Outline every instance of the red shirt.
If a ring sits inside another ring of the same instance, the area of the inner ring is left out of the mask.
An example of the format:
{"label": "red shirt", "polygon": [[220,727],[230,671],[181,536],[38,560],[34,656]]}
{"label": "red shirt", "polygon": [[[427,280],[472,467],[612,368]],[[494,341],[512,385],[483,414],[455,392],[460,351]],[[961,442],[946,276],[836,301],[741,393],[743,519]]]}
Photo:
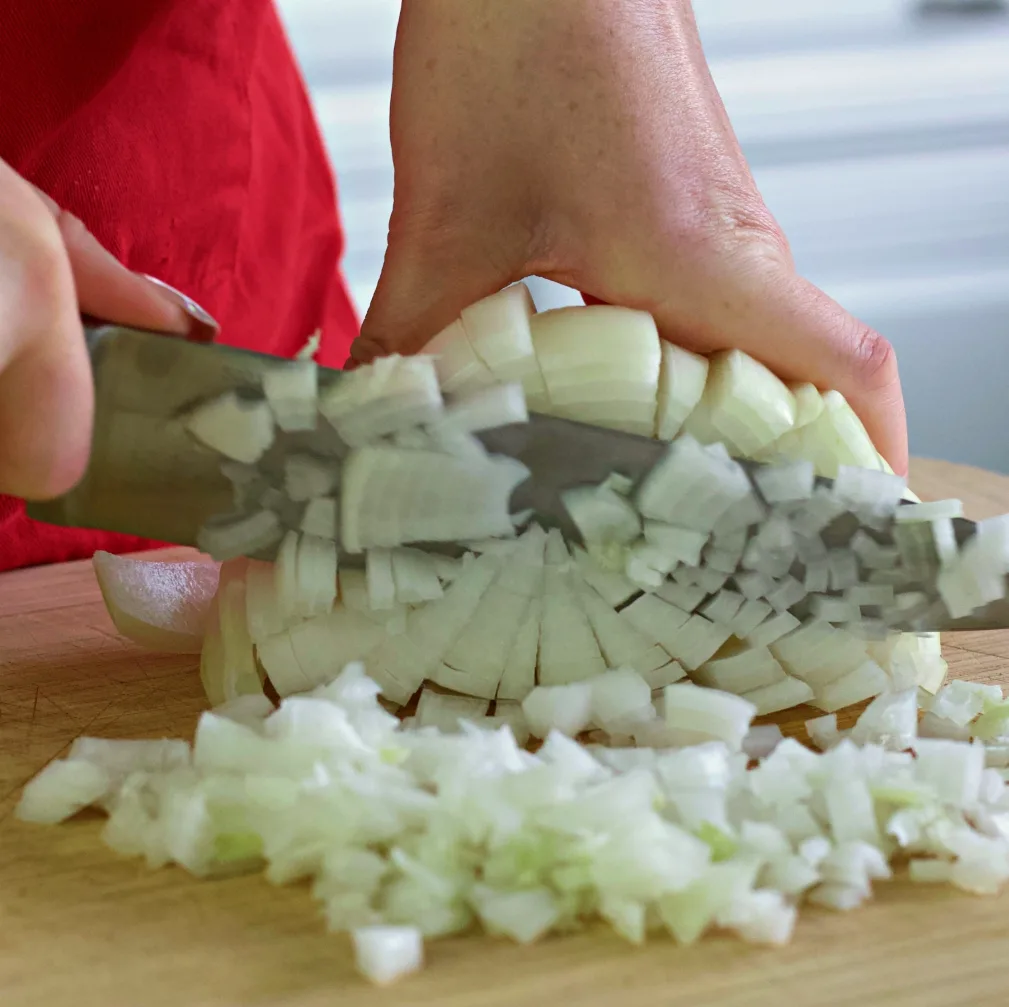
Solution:
{"label": "red shirt", "polygon": [[[339,267],[343,241],[337,214],[334,182],[303,83],[271,0],[2,0],[0,7],[0,158],[85,222],[94,234],[131,269],[158,277],[191,295],[222,324],[221,341],[279,355],[293,355],[317,327],[323,330],[320,363],[342,366],[358,325]],[[122,552],[150,543],[105,533],[60,529],[27,521],[21,502],[0,497],[0,569],[89,556],[98,548]]]}

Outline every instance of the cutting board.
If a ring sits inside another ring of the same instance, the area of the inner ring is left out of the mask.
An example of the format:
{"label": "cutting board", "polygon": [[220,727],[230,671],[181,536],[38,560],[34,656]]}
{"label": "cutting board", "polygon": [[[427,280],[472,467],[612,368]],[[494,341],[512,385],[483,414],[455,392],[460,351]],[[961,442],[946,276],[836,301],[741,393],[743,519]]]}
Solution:
{"label": "cutting board", "polygon": [[[389,990],[372,989],[354,975],[347,938],[328,934],[305,887],[271,888],[259,876],[199,883],[174,868],[149,873],[140,863],[118,858],[100,846],[97,816],[52,829],[18,823],[11,814],[22,784],[80,734],[120,737],[190,736],[203,704],[194,658],[144,653],[118,637],[102,606],[89,563],[76,563],[0,576],[0,1006],[5,1007],[173,1007],[423,1005],[500,1007],[540,1002],[575,1007],[778,1007],[782,1004],[810,1007],[983,1007],[1009,1004],[1009,897],[982,898],[896,881],[879,885],[875,902],[848,915],[813,909],[804,913],[793,944],[783,949],[751,948],[724,937],[683,949],[662,938],[636,949],[600,929],[523,948],[487,938],[468,937],[430,944],[427,971]],[[959,495],[973,518],[1009,511],[1009,478],[944,463],[921,461],[912,468],[912,484],[925,499]],[[1009,681],[1009,633],[962,634],[945,647],[952,676],[995,682]],[[809,712],[790,713],[779,721],[795,732]]]}

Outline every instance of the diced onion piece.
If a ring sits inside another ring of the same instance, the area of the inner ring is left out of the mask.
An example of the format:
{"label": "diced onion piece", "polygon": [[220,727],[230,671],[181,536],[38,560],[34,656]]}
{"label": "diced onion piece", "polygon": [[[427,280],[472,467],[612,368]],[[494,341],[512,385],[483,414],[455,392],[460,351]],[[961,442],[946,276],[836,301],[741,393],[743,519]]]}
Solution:
{"label": "diced onion piece", "polygon": [[801,460],[790,463],[758,468],[754,473],[754,480],[764,499],[770,504],[806,500],[812,496],[815,476],[812,462]]}
{"label": "diced onion piece", "polygon": [[290,500],[301,502],[317,497],[325,497],[333,491],[339,472],[339,466],[334,461],[301,454],[291,454],[284,458],[285,484],[284,488],[287,496]]}
{"label": "diced onion piece", "polygon": [[343,441],[351,447],[357,447],[398,431],[436,421],[442,413],[443,403],[433,360],[426,356],[405,357],[393,355],[379,358],[372,363],[347,372],[320,397],[319,410],[333,426]]}
{"label": "diced onion piece", "polygon": [[755,705],[758,715],[764,715],[782,711],[813,700],[814,692],[808,684],[797,678],[787,677],[782,681],[760,687],[744,693],[744,697]]}
{"label": "diced onion piece", "polygon": [[749,480],[739,464],[722,459],[710,449],[703,448],[693,437],[682,436],[671,444],[664,455],[644,479],[637,496],[638,509],[644,517],[699,531],[710,532],[721,517],[732,507],[753,493]]}
{"label": "diced onion piece", "polygon": [[593,723],[610,733],[631,723],[654,719],[655,711],[651,701],[651,687],[643,677],[631,669],[623,668],[607,672],[591,680],[591,715]]}
{"label": "diced onion piece", "polygon": [[373,610],[379,611],[393,609],[397,600],[391,550],[383,548],[368,549],[366,556],[366,572],[369,607]]}
{"label": "diced onion piece", "polygon": [[582,536],[583,541],[590,546],[626,545],[636,540],[641,532],[641,519],[627,498],[604,486],[581,486],[561,492],[562,502]]}
{"label": "diced onion piece", "polygon": [[596,676],[607,669],[588,618],[577,597],[571,572],[553,564],[545,568],[545,576],[538,659],[538,680],[541,685],[557,686]]}
{"label": "diced onion piece", "polygon": [[722,741],[733,751],[739,751],[757,710],[753,703],[728,693],[684,683],[679,683],[665,687],[664,694],[665,719],[668,726],[676,729],[693,732],[700,736]]}
{"label": "diced onion piece", "polygon": [[252,555],[276,544],[283,537],[283,530],[278,517],[273,511],[264,509],[249,515],[228,515],[208,520],[197,533],[197,547],[217,560],[224,561],[247,555]]}
{"label": "diced onion piece", "polygon": [[311,358],[280,363],[266,372],[263,377],[263,390],[279,429],[289,432],[315,430],[317,422],[318,384],[317,379],[318,367]]}
{"label": "diced onion piece", "polygon": [[895,515],[896,521],[901,522],[937,521],[941,520],[962,518],[964,514],[962,501],[955,499],[905,504],[896,508]]}
{"label": "diced onion piece", "polygon": [[410,926],[382,926],[375,925],[354,929],[351,934],[354,949],[356,968],[376,985],[387,985],[411,973],[418,971],[423,965],[423,943],[420,929]]}
{"label": "diced onion piece", "polygon": [[874,699],[856,721],[850,735],[852,741],[859,745],[877,744],[890,749],[900,751],[910,748],[917,737],[918,713],[916,689],[908,689],[903,691],[882,693]]}
{"label": "diced onion piece", "polygon": [[326,613],[332,609],[337,593],[337,551],[335,543],[331,540],[303,533],[299,538],[296,562],[296,574],[298,598],[295,611],[299,616],[308,617]]}
{"label": "diced onion piece", "polygon": [[784,737],[779,726],[775,724],[752,726],[743,740],[742,749],[747,756],[752,759],[763,759],[770,755]]}
{"label": "diced onion piece", "polygon": [[842,739],[842,735],[839,731],[836,712],[805,721],[805,727],[812,743],[821,751],[826,751],[838,744]]}
{"label": "diced onion piece", "polygon": [[856,513],[864,520],[893,517],[907,488],[906,481],[894,474],[842,464],[838,468],[832,489],[833,494],[847,509]]}
{"label": "diced onion piece", "polygon": [[246,567],[246,622],[251,639],[255,644],[286,629],[287,623],[281,614],[276,592],[276,580],[274,568],[269,564],[256,561],[249,561]]}
{"label": "diced onion piece", "polygon": [[672,565],[683,563],[690,566],[697,566],[700,562],[701,552],[708,539],[708,535],[702,531],[684,528],[658,521],[645,521],[644,526],[645,541],[662,555],[668,558]]}
{"label": "diced onion piece", "polygon": [[792,631],[800,625],[799,620],[787,611],[778,614],[761,622],[758,627],[745,636],[746,641],[753,647],[762,647],[769,646]]}
{"label": "diced onion piece", "polygon": [[210,609],[219,581],[218,564],[204,561],[186,562],[160,562],[122,557],[98,550],[93,557],[93,567],[107,609],[117,630],[124,636],[149,649],[177,653],[200,653]]}
{"label": "diced onion piece", "polygon": [[702,685],[739,695],[786,680],[788,676],[768,648],[746,648],[737,653],[709,661],[692,674],[693,680]]}
{"label": "diced onion piece", "polygon": [[495,376],[478,356],[469,341],[461,320],[457,319],[433,338],[422,351],[433,359],[440,386],[446,394],[466,394],[496,384]]}
{"label": "diced onion piece", "polygon": [[407,547],[401,547],[391,551],[392,570],[395,586],[395,602],[413,605],[442,598],[444,592],[438,574],[438,567],[431,555],[421,550]]}
{"label": "diced onion piece", "polygon": [[867,660],[859,667],[840,678],[818,689],[811,704],[827,713],[833,712],[878,695],[887,688],[889,681],[885,672],[873,661]]}
{"label": "diced onion piece", "polygon": [[708,592],[702,587],[697,585],[681,584],[674,581],[666,581],[655,590],[656,596],[685,612],[694,612],[707,596]]}
{"label": "diced onion piece", "polygon": [[302,670],[295,654],[290,634],[286,632],[271,637],[258,643],[256,649],[257,655],[277,693],[281,696],[285,696],[309,690],[314,684]]}
{"label": "diced onion piece", "polygon": [[367,658],[387,636],[385,628],[358,612],[339,606],[332,611],[300,623],[289,631],[289,637],[295,659],[302,674],[313,684],[328,682],[337,670]]}
{"label": "diced onion piece", "polygon": [[244,695],[262,695],[262,688],[256,664],[252,640],[249,634],[246,611],[247,606],[244,564],[225,582],[222,574],[222,588],[218,596],[218,615],[222,648],[222,668],[223,700],[228,701]]}
{"label": "diced onion piece", "polygon": [[418,703],[416,716],[418,727],[434,727],[450,733],[459,731],[459,719],[475,721],[486,714],[490,704],[485,700],[467,696],[439,693],[426,687],[422,690]]}
{"label": "diced onion piece", "polygon": [[465,459],[435,452],[401,450],[384,446],[363,448],[353,452],[344,464],[341,509],[341,546],[351,553],[378,546],[393,546],[415,542],[462,541],[487,537],[507,537],[515,533],[508,510],[513,490],[529,476],[529,470],[511,458]]}
{"label": "diced onion piece", "polygon": [[295,355],[294,359],[299,360],[314,360],[318,352],[321,345],[322,335],[322,331],[319,327],[309,336],[305,343]]}
{"label": "diced onion piece", "polygon": [[709,368],[708,359],[663,340],[661,344],[661,367],[657,397],[657,410],[654,436],[661,440],[671,441],[679,434],[684,422],[697,405],[703,394]]}
{"label": "diced onion piece", "polygon": [[[752,456],[778,439],[794,426],[796,410],[794,395],[766,366],[739,350],[717,352],[711,359],[702,405],[707,422],[718,435],[747,456]],[[684,426],[691,434],[691,417]]]}
{"label": "diced onion piece", "polygon": [[533,345],[530,323],[535,314],[535,308],[527,286],[523,283],[516,283],[463,309],[460,320],[470,346],[499,382],[516,381],[521,382],[532,408],[542,408],[546,403],[546,388]]}
{"label": "diced onion piece", "polygon": [[532,598],[530,602],[523,622],[507,656],[497,693],[498,701],[507,700],[522,702],[535,686],[539,644],[542,603],[540,598]]}
{"label": "diced onion piece", "polygon": [[810,383],[791,383],[787,386],[795,398],[796,412],[793,429],[799,429],[808,425],[813,422],[820,416],[824,409],[823,399],[818,389]]}
{"label": "diced onion piece", "polygon": [[522,709],[532,735],[539,738],[546,738],[552,730],[573,737],[588,727],[592,720],[592,689],[590,681],[579,681],[564,685],[538,686],[522,700]]}
{"label": "diced onion piece", "polygon": [[669,655],[655,644],[651,637],[638,631],[628,620],[624,619],[586,585],[578,586],[578,599],[588,619],[608,668],[628,667],[643,673],[669,663]]}
{"label": "diced onion piece", "polygon": [[502,566],[500,573],[480,601],[472,617],[443,657],[445,667],[435,674],[435,681],[444,687],[491,699],[495,697],[506,668],[508,658],[522,630],[532,599],[541,594],[545,534],[537,527],[528,532]]}
{"label": "diced onion piece", "polygon": [[578,571],[587,583],[609,604],[614,607],[622,605],[640,591],[639,587],[622,574],[604,569],[581,548],[576,546],[572,552]]}
{"label": "diced onion piece", "polygon": [[463,433],[471,433],[503,426],[527,422],[528,418],[525,396],[522,385],[518,383],[506,383],[476,390],[454,399],[446,408],[442,417],[434,424],[436,432],[443,429]]}
{"label": "diced onion piece", "polygon": [[985,766],[984,746],[977,742],[969,745],[956,741],[918,738],[914,746],[916,759],[915,768],[917,778],[933,787],[940,801],[955,807],[971,807],[978,799]]}
{"label": "diced onion piece", "polygon": [[84,760],[59,760],[50,763],[25,786],[14,814],[21,821],[43,824],[53,824],[66,820],[85,808],[100,801],[110,790],[112,782],[109,772],[101,766]]}
{"label": "diced onion piece", "polygon": [[803,427],[786,433],[767,449],[772,454],[794,459],[806,459],[812,461],[818,475],[832,478],[836,476],[840,464],[885,471],[884,463],[876,451],[861,422],[840,393],[833,390],[822,394],[823,410],[817,418]]}
{"label": "diced onion piece", "polygon": [[660,341],[654,321],[647,312],[605,305],[553,309],[533,316],[531,323],[533,341],[546,385],[551,414],[650,437],[655,429],[656,399],[661,361]]}
{"label": "diced onion piece", "polygon": [[269,405],[264,399],[252,400],[242,398],[234,391],[230,391],[194,409],[185,420],[186,428],[197,440],[223,456],[245,464],[256,463],[274,442],[274,419]]}
{"label": "diced onion piece", "polygon": [[308,501],[301,522],[301,529],[303,533],[334,540],[337,533],[338,511],[336,498],[321,496]]}
{"label": "diced onion piece", "polygon": [[532,943],[553,928],[561,916],[561,910],[555,895],[546,887],[529,888],[519,891],[495,891],[485,885],[476,885],[473,894],[474,902],[482,923],[490,933],[506,935],[521,944]]}
{"label": "diced onion piece", "polygon": [[498,699],[495,703],[494,716],[486,718],[484,725],[492,729],[507,725],[511,731],[517,745],[524,746],[528,743],[530,736],[529,729],[520,702]]}

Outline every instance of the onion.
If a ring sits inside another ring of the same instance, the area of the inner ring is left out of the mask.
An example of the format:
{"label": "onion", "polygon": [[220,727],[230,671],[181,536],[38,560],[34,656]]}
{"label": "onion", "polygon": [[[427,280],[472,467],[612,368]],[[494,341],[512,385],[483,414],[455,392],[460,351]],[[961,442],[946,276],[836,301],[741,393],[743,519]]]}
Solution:
{"label": "onion", "polygon": [[263,378],[263,391],[278,427],[287,432],[315,430],[317,421],[317,366],[312,358],[286,362],[267,371]]}
{"label": "onion", "polygon": [[321,496],[308,501],[301,521],[300,530],[304,533],[327,539],[335,539],[337,532],[338,517],[337,502],[335,498]]}
{"label": "onion", "polygon": [[470,433],[502,426],[527,422],[528,416],[524,391],[522,385],[517,383],[507,383],[481,388],[456,398],[447,407],[442,418],[433,425],[435,436],[446,430],[461,433]]}
{"label": "onion", "polygon": [[468,394],[496,383],[495,376],[477,355],[469,341],[461,321],[457,319],[436,336],[425,346],[424,351],[434,362],[440,387],[447,394]]}
{"label": "onion", "polygon": [[698,404],[703,394],[709,371],[709,363],[707,359],[666,341],[661,341],[661,368],[657,396],[657,409],[654,436],[661,440],[673,440],[679,434],[684,422]]}
{"label": "onion", "polygon": [[287,456],[284,461],[285,478],[284,483],[286,495],[290,500],[302,502],[317,497],[324,497],[330,494],[334,487],[339,474],[338,466],[331,461],[314,457],[309,455],[292,454]]}
{"label": "onion", "polygon": [[517,283],[477,302],[462,311],[460,321],[467,340],[477,356],[499,382],[519,381],[534,408],[542,408],[546,402],[546,389],[540,363],[534,350],[530,326],[535,310],[531,295],[525,283]]}
{"label": "onion", "polygon": [[554,309],[533,316],[530,322],[534,347],[546,386],[550,412],[560,416],[651,437],[655,429],[657,407],[656,400],[661,362],[660,342],[654,321],[646,312],[604,305]]}
{"label": "onion", "polygon": [[[665,688],[663,722],[649,719],[649,685],[633,672],[615,671],[579,683],[532,690],[521,709],[544,744],[535,755],[519,749],[509,724],[524,728],[515,704],[499,701],[489,717],[487,701],[422,689],[413,727],[403,725],[379,706],[376,686],[356,664],[312,692],[285,700],[275,712],[261,696],[233,719],[223,710],[201,716],[192,753],[182,741],[123,742],[82,739],[26,786],[15,814],[24,821],[55,823],[94,803],[109,815],[102,837],[114,850],[158,866],[174,862],[201,878],[265,867],[267,882],[281,884],[307,879],[331,929],[350,932],[359,969],[374,982],[387,983],[421,966],[423,939],[462,933],[476,920],[489,932],[527,943],[600,915],[627,941],[639,944],[660,925],[686,944],[713,928],[728,929],[750,942],[778,944],[788,940],[803,901],[844,911],[868,900],[875,882],[891,877],[890,860],[909,854],[913,881],[947,882],[974,893],[996,892],[1009,878],[1009,841],[999,827],[1006,789],[998,770],[986,769],[984,745],[914,738],[913,692],[881,698],[864,713],[854,734],[912,742],[915,754],[844,742],[816,755],[770,726],[752,729],[753,702],[688,683]],[[704,743],[677,750],[589,749],[557,732],[579,733],[594,721],[621,728],[638,719],[637,734]],[[469,565],[460,580],[479,565],[497,570],[502,560],[488,555]],[[225,591],[243,580],[226,571]]]}
{"label": "onion", "polygon": [[[724,440],[736,450],[750,456],[768,446],[793,427],[795,419],[795,400],[788,388],[766,367],[740,351],[731,350],[717,353],[711,357],[709,374],[701,405],[707,426],[715,435],[714,440]],[[704,441],[709,430],[700,432],[693,427],[693,414],[684,424],[686,431]]]}
{"label": "onion", "polygon": [[747,648],[731,655],[712,660],[702,665],[691,677],[699,684],[738,695],[786,680],[788,676],[768,649],[764,648]]}
{"label": "onion", "polygon": [[564,685],[540,686],[533,689],[522,701],[522,710],[531,732],[535,737],[546,738],[552,730],[572,737],[586,729],[592,721],[593,690],[590,683],[582,681]]}
{"label": "onion", "polygon": [[582,536],[583,540],[590,548],[594,546],[604,548],[610,545],[628,545],[637,539],[642,529],[641,520],[637,512],[626,498],[606,486],[585,487],[565,491],[560,495],[565,507]]}
{"label": "onion", "polygon": [[272,510],[261,510],[246,516],[228,515],[210,520],[203,525],[197,535],[197,547],[217,560],[224,561],[246,555],[251,555],[276,544],[283,537],[283,529],[277,516]]}
{"label": "onion", "polygon": [[358,447],[387,435],[437,420],[443,412],[443,403],[434,361],[428,356],[403,357],[395,355],[378,359],[373,363],[346,373],[320,397],[319,410],[347,445]]}
{"label": "onion", "polygon": [[356,966],[361,973],[377,985],[387,985],[421,968],[423,964],[423,947],[421,931],[417,928],[408,926],[369,926],[354,929],[351,935],[354,948]]}
{"label": "onion", "polygon": [[416,717],[418,727],[434,727],[442,731],[451,732],[458,730],[460,718],[470,720],[481,717],[486,713],[489,705],[486,701],[466,696],[442,694],[426,688],[420,694]]}
{"label": "onion", "polygon": [[178,653],[200,653],[209,612],[219,582],[219,566],[215,563],[203,561],[187,562],[154,562],[118,556],[99,550],[93,557],[93,566],[103,599],[117,630],[124,636],[149,649]]}
{"label": "onion", "polygon": [[264,400],[243,399],[233,390],[194,409],[185,420],[186,428],[197,440],[223,456],[245,464],[255,463],[272,445],[274,438],[274,420],[269,404]]}
{"label": "onion", "polygon": [[526,467],[509,458],[464,459],[436,452],[412,451],[383,447],[367,447],[354,452],[345,463],[343,473],[341,527],[341,545],[351,553],[378,546],[393,546],[421,541],[452,541],[511,535],[514,531],[508,510],[512,491],[530,475]]}
{"label": "onion", "polygon": [[666,687],[664,691],[665,719],[668,726],[693,733],[699,736],[722,741],[732,750],[738,751],[756,713],[756,707],[746,700],[714,689],[704,689],[692,684],[678,683]]}

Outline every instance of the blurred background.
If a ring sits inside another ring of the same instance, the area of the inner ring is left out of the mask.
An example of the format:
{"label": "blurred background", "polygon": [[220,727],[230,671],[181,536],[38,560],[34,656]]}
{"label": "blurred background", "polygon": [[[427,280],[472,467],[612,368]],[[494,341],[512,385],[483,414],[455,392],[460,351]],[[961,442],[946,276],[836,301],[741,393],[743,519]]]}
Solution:
{"label": "blurred background", "polygon": [[[898,352],[907,402],[913,454],[968,463],[1009,473],[1009,126],[1009,4],[996,0],[695,0],[695,10],[714,77],[761,189],[791,242],[800,271],[891,340]],[[346,269],[356,303],[363,315],[379,276],[391,203],[392,171],[387,130],[392,51],[399,0],[278,0],[304,69],[338,176],[348,242]],[[539,308],[579,302],[570,290],[535,280],[534,292]]]}

